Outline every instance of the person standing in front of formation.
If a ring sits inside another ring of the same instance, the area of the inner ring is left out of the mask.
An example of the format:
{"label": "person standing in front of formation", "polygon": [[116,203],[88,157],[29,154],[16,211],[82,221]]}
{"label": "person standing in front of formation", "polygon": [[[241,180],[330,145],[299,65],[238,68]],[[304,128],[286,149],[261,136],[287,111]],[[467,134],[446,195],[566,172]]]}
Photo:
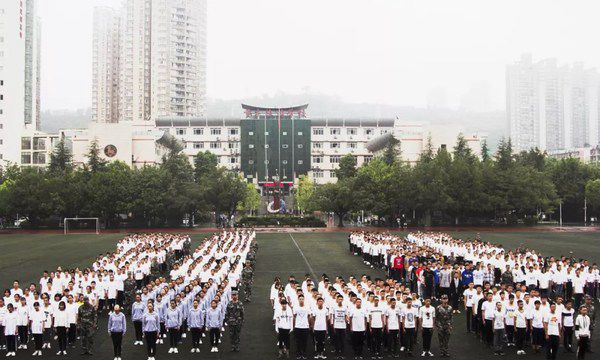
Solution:
{"label": "person standing in front of formation", "polygon": [[365,332],[367,329],[367,319],[368,317],[367,312],[362,306],[362,300],[358,297],[355,302],[354,307],[348,311],[348,320],[350,325],[351,337],[351,341],[352,347],[354,354],[354,360],[362,357],[363,348],[365,336]]}
{"label": "person standing in front of formation", "polygon": [[555,360],[557,355],[558,349],[560,342],[560,337],[562,325],[562,315],[556,310],[556,306],[555,302],[550,304],[550,309],[544,316],[544,321],[543,319],[545,333],[546,343],[547,359],[551,360]]}
{"label": "person standing in front of formation", "polygon": [[54,326],[58,339],[58,350],[57,355],[66,355],[67,340],[67,331],[69,324],[68,314],[66,310],[66,305],[64,301],[60,301],[58,309],[54,314]]}
{"label": "person standing in front of formation", "polygon": [[30,312],[29,316],[31,333],[33,337],[35,348],[35,350],[32,356],[42,356],[43,341],[43,337],[44,323],[46,320],[46,316],[43,311],[41,311],[39,302],[35,301],[33,305],[34,305],[33,311]]}
{"label": "person standing in front of formation", "polygon": [[502,302],[496,302],[496,306],[492,314],[493,328],[493,337],[494,355],[504,355],[503,348],[503,343],[505,334],[506,318],[506,314],[502,306]]}
{"label": "person standing in front of formation", "polygon": [[181,312],[177,307],[176,300],[171,300],[169,308],[166,313],[166,320],[165,324],[167,328],[169,335],[169,341],[170,347],[168,353],[178,353],[177,347],[179,339],[179,333],[181,328],[182,322]]}
{"label": "person standing in front of formation", "polygon": [[588,310],[586,307],[582,307],[578,316],[575,321],[575,336],[578,342],[577,353],[577,359],[583,360],[588,349],[589,342],[591,335],[591,320],[588,314]]}
{"label": "person standing in front of formation", "polygon": [[134,345],[143,345],[142,337],[143,333],[142,328],[142,322],[144,313],[146,309],[146,305],[142,302],[140,294],[137,294],[134,302],[131,306],[131,317],[133,322],[135,333],[135,338]]}
{"label": "person standing in front of formation", "polygon": [[218,305],[216,300],[212,300],[210,304],[210,308],[206,311],[206,326],[209,332],[209,336],[211,345],[211,352],[218,352],[218,347],[220,336],[221,327],[223,326],[223,312],[216,306]]}
{"label": "person standing in front of formation", "polygon": [[315,357],[317,359],[326,359],[325,352],[325,341],[327,334],[327,328],[329,321],[329,313],[328,309],[324,305],[324,299],[320,297],[317,300],[316,305],[311,312],[311,326],[314,338],[316,354]]}
{"label": "person standing in front of formation", "polygon": [[295,335],[296,345],[296,349],[297,359],[307,359],[307,350],[309,330],[310,325],[309,320],[310,310],[305,304],[305,300],[304,295],[300,294],[298,297],[298,304],[292,309],[294,317],[294,322],[293,327]]}
{"label": "person standing in front of formation", "polygon": [[[240,339],[242,328],[244,321],[244,309],[243,305],[239,300],[239,295],[238,291],[234,290],[231,294],[231,300],[226,307],[225,320],[227,324],[229,329],[230,341],[232,347],[231,351],[236,352],[240,352]],[[307,322],[307,329],[308,327],[308,320]]]}
{"label": "person standing in front of formation", "polygon": [[121,307],[115,304],[113,312],[109,313],[108,328],[108,332],[111,337],[113,345],[114,356],[114,360],[121,360],[122,344],[123,337],[126,331],[126,321],[125,314],[121,311]]}
{"label": "person standing in front of formation", "polygon": [[449,343],[452,327],[452,319],[453,309],[448,303],[448,296],[444,294],[441,297],[441,304],[437,306],[436,311],[435,318],[436,328],[438,333],[438,337],[440,349],[440,357],[449,357]]}
{"label": "person standing in front of formation", "polygon": [[152,302],[149,302],[147,306],[147,310],[142,316],[142,329],[146,343],[147,348],[148,360],[154,360],[156,353],[156,346],[160,325],[160,319],[158,314],[155,310]]}
{"label": "person standing in front of formation", "polygon": [[419,310],[419,323],[421,328],[422,334],[422,347],[423,347],[421,356],[435,356],[431,352],[431,342],[433,334],[433,328],[435,320],[435,308],[431,305],[431,301],[428,297],[424,301],[424,305]]}
{"label": "person standing in front of formation", "polygon": [[285,357],[289,359],[290,339],[290,333],[293,329],[293,314],[292,310],[288,306],[287,300],[282,299],[280,303],[281,306],[275,311],[274,318],[274,322],[276,331],[278,335],[278,357],[281,358]]}
{"label": "person standing in front of formation", "polygon": [[205,324],[204,315],[204,311],[200,308],[198,300],[194,300],[192,306],[189,311],[188,317],[189,325],[192,337],[192,347],[190,352],[195,353],[199,353],[200,349],[202,330]]}

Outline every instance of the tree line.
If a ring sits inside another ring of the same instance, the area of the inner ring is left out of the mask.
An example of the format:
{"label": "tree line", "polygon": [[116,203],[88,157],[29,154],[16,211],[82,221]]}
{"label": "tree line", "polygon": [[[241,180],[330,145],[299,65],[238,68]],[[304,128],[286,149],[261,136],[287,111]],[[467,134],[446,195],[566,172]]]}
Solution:
{"label": "tree line", "polygon": [[72,155],[63,140],[59,142],[51,155],[49,168],[6,166],[0,174],[0,215],[6,220],[26,216],[31,227],[49,224],[57,225],[64,217],[99,217],[106,228],[116,227],[125,222],[130,226],[143,227],[181,226],[185,218],[191,226],[190,218],[196,218],[197,222],[204,220],[229,218],[238,210],[256,210],[261,199],[252,184],[248,183],[237,174],[218,166],[218,157],[208,152],[198,152],[193,165],[182,152],[182,146],[173,138],[162,139],[165,151],[160,164],[133,168],[122,162],[107,162],[100,155],[100,150],[96,142],[91,143],[86,162],[82,167],[74,167]]}
{"label": "tree line", "polygon": [[403,161],[396,142],[392,140],[377,158],[357,168],[355,156],[347,155],[340,160],[336,183],[317,185],[307,178],[301,179],[296,195],[297,206],[305,212],[317,210],[336,214],[341,227],[345,218],[357,218],[364,213],[376,216],[379,222],[386,225],[396,225],[398,219],[406,218],[408,223],[415,225],[438,224],[534,224],[543,218],[558,220],[560,207],[565,222],[583,222],[587,206],[587,220],[600,210],[600,167],[593,164],[585,164],[574,158],[557,160],[549,157],[537,148],[514,154],[510,140],[501,140],[495,153],[491,155],[486,143],[482,144],[482,154],[474,154],[461,134],[452,150],[441,148],[435,151],[430,140],[425,150],[416,164],[410,165]]}

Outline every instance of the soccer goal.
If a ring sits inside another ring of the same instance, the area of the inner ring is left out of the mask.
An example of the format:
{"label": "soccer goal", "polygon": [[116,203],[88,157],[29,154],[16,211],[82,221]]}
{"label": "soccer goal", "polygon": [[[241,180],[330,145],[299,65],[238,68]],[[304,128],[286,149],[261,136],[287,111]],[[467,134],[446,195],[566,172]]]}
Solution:
{"label": "soccer goal", "polygon": [[64,218],[63,226],[65,235],[72,234],[100,234],[100,223],[99,218]]}

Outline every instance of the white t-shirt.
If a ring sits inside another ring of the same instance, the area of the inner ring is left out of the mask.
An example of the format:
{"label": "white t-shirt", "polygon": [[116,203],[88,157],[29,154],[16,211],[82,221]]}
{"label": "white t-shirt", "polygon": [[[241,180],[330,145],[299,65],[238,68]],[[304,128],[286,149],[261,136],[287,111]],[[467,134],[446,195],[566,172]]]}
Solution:
{"label": "white t-shirt", "polygon": [[528,317],[527,310],[523,309],[523,311],[522,312],[517,309],[514,313],[515,319],[515,326],[518,328],[526,328],[527,326],[527,321]]}
{"label": "white t-shirt", "polygon": [[569,327],[573,327],[574,325],[574,309],[572,308],[569,310],[565,308],[562,310],[562,314],[563,326]]}
{"label": "white t-shirt", "polygon": [[32,334],[42,334],[44,325],[43,323],[46,319],[46,314],[41,310],[37,311],[33,310],[29,315],[29,319],[31,320],[31,330]]}
{"label": "white t-shirt", "polygon": [[545,313],[543,320],[543,322],[547,323],[547,334],[550,335],[554,335],[559,336],[560,334],[560,329],[562,322],[561,315],[559,312],[555,311],[554,313],[549,312]]}
{"label": "white t-shirt", "polygon": [[505,325],[505,313],[503,310],[499,310],[495,309],[493,313],[493,322],[494,330],[497,330],[504,329]]}
{"label": "white t-shirt", "polygon": [[517,309],[517,305],[514,301],[512,305],[507,301],[505,304],[504,308],[506,315],[506,317],[505,322],[507,326],[512,326],[515,324],[514,320],[514,314]]}
{"label": "white t-shirt", "polygon": [[544,312],[540,309],[538,310],[534,309],[531,313],[532,317],[532,327],[537,328],[543,328],[543,324]]}
{"label": "white t-shirt", "polygon": [[422,306],[419,310],[419,316],[422,321],[422,324],[423,328],[433,328],[434,321],[435,315],[435,308],[432,306],[426,307],[428,306]]}
{"label": "white t-shirt", "polygon": [[329,312],[325,306],[323,306],[322,310],[317,307],[313,308],[312,313],[312,314],[315,318],[314,323],[314,330],[317,331],[323,331],[327,330],[327,316]]}
{"label": "white t-shirt", "polygon": [[465,298],[465,303],[466,307],[472,307],[474,306],[474,302],[475,296],[477,292],[476,289],[472,289],[466,288],[463,294]]}
{"label": "white t-shirt", "polygon": [[301,306],[297,306],[293,308],[293,313],[295,317],[295,328],[304,329],[308,329],[309,327],[309,322],[308,318],[309,314],[309,310],[307,306]]}
{"label": "white t-shirt", "polygon": [[399,330],[399,324],[398,313],[399,309],[397,307],[395,308],[391,308],[391,307],[386,310],[385,315],[387,319],[387,326],[388,330]]}
{"label": "white t-shirt", "polygon": [[481,308],[486,320],[492,320],[494,317],[494,313],[496,305],[493,301],[484,301]]}
{"label": "white t-shirt", "polygon": [[380,306],[371,306],[368,313],[369,315],[371,328],[382,328],[383,326],[382,315],[383,317],[384,309]]}
{"label": "white t-shirt", "polygon": [[404,320],[404,324],[405,328],[415,328],[416,326],[416,321],[418,317],[418,311],[417,309],[410,307],[412,308],[407,308],[404,310],[402,315]]}
{"label": "white t-shirt", "polygon": [[359,309],[355,308],[349,311],[349,314],[348,314],[351,319],[351,331],[365,331],[366,329],[365,320],[367,317],[367,311],[363,308],[362,307]]}
{"label": "white t-shirt", "polygon": [[293,317],[293,313],[289,306],[288,305],[284,311],[281,307],[275,311],[274,317],[275,323],[277,329],[292,329],[293,324],[292,321]]}
{"label": "white t-shirt", "polygon": [[331,310],[331,314],[334,328],[337,329],[345,329],[346,327],[346,320],[345,318],[347,310],[345,306],[344,305],[340,306],[336,304]]}

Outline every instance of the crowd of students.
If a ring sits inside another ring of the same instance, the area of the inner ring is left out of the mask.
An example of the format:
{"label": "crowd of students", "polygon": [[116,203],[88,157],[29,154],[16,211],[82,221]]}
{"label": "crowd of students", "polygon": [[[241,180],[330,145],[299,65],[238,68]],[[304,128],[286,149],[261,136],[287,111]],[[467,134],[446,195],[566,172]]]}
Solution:
{"label": "crowd of students", "polygon": [[[123,304],[127,306],[136,335],[135,345],[142,345],[145,339],[149,359],[154,359],[156,348],[169,335],[169,353],[177,352],[178,345],[189,330],[192,338],[192,352],[199,352],[199,345],[204,332],[208,331],[211,341],[211,351],[216,352],[226,316],[227,303],[238,300],[236,290],[247,255],[251,249],[256,233],[248,231],[224,231],[203,240],[195,251],[189,252],[190,238],[184,235],[164,234],[146,234],[130,235],[118,242],[116,252],[100,255],[88,269],[60,269],[50,272],[45,271],[38,284],[32,283],[23,290],[17,280],[0,300],[0,348],[8,350],[6,356],[15,356],[17,350],[27,349],[32,337],[35,350],[33,356],[41,356],[43,349],[49,349],[56,345],[58,349],[57,355],[66,355],[67,345],[74,346],[78,336],[78,309],[83,304],[91,304],[98,313],[108,308],[108,330],[114,344],[114,358],[120,360],[123,335],[128,327]],[[137,289],[138,293],[134,302],[129,307],[125,298]],[[127,287],[128,282],[133,284],[131,291]]]}
{"label": "crowd of students", "polygon": [[544,256],[535,250],[524,248],[511,250],[476,239],[472,241],[459,240],[442,233],[412,233],[405,237],[384,233],[355,232],[349,235],[349,246],[352,253],[362,256],[365,265],[387,269],[387,283],[406,288],[417,298],[434,300],[448,296],[455,314],[464,308],[467,331],[477,333],[481,340],[494,349],[494,354],[504,354],[504,348],[514,347],[518,355],[525,355],[525,346],[530,345],[534,353],[545,349],[548,358],[555,359],[561,342],[566,352],[574,351],[573,336],[577,339],[577,356],[582,359],[590,349],[594,326],[600,277],[598,266],[584,259],[576,259],[571,256]]}

